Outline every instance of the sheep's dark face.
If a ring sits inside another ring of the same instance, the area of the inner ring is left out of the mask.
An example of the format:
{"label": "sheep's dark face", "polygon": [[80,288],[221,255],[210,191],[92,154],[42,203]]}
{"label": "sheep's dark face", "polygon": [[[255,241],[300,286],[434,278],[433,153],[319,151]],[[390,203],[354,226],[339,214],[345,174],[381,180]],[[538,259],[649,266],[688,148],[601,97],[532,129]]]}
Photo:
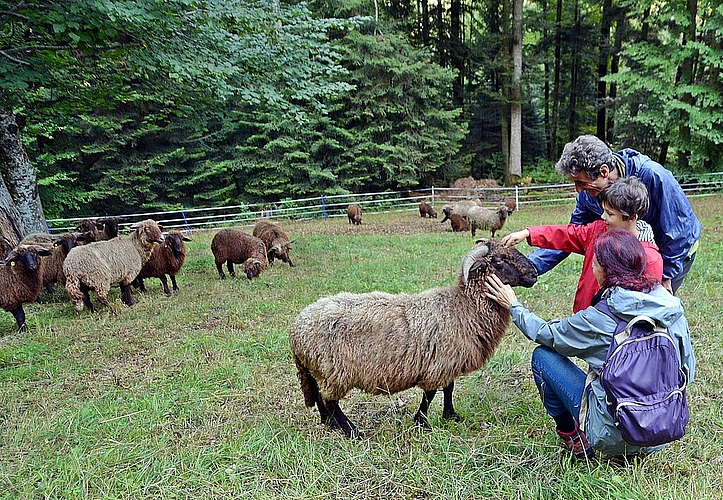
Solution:
{"label": "sheep's dark face", "polygon": [[36,248],[38,249],[30,249],[12,250],[9,254],[6,260],[6,264],[10,266],[21,266],[28,272],[34,273],[38,271],[39,267],[39,256],[47,256],[52,254],[52,250],[48,249]]}
{"label": "sheep's dark face", "polygon": [[[484,283],[485,277],[490,274],[495,274],[506,284],[513,286],[531,287],[536,283],[538,275],[536,267],[527,258],[514,247],[506,247],[493,240],[484,240],[481,245],[488,249],[486,255],[475,256],[476,248],[464,259],[468,267],[468,281]],[[470,256],[475,257],[470,263]]]}
{"label": "sheep's dark face", "polygon": [[244,270],[246,277],[250,280],[260,275],[261,271],[265,268],[264,264],[258,259],[247,259],[244,263]]}

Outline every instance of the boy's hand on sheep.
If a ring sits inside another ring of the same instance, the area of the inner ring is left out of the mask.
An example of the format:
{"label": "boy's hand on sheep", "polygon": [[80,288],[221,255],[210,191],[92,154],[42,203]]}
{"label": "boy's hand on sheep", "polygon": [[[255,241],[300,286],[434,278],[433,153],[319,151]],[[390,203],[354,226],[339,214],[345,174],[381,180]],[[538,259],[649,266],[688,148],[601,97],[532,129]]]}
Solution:
{"label": "boy's hand on sheep", "polygon": [[530,235],[529,229],[522,229],[524,230],[517,231],[509,234],[502,238],[501,243],[505,246],[511,246],[516,245],[527,239]]}
{"label": "boy's hand on sheep", "polygon": [[505,308],[509,309],[513,302],[517,301],[516,295],[511,286],[503,283],[498,276],[492,274],[487,277],[488,290],[485,295]]}

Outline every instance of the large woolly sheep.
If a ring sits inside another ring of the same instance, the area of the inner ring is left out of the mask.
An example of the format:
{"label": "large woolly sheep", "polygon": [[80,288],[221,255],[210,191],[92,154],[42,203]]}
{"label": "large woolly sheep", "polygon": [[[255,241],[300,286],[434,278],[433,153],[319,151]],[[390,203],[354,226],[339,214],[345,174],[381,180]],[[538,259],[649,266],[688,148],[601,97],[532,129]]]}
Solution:
{"label": "large woolly sheep", "polygon": [[470,208],[480,206],[478,200],[462,200],[448,205],[445,205],[442,210],[445,216],[440,222],[443,223],[450,219],[451,214],[456,213],[462,217],[466,217],[467,213]]}
{"label": "large woolly sheep", "polygon": [[40,266],[40,257],[52,254],[52,250],[39,246],[19,245],[10,250],[0,266],[0,305],[6,311],[11,312],[16,321],[19,331],[25,330],[25,315],[22,304],[28,302],[35,302],[42,287],[42,272]]}
{"label": "large woolly sheep", "polygon": [[184,241],[193,241],[179,231],[170,231],[164,235],[163,244],[155,244],[153,250],[149,259],[143,266],[137,277],[133,280],[132,285],[144,292],[146,291],[144,279],[151,278],[159,278],[162,284],[165,295],[170,296],[171,292],[168,285],[166,274],[170,277],[173,290],[178,291],[179,289],[176,280],[176,276],[179,272],[185,260],[187,250]]}
{"label": "large woolly sheep", "polygon": [[357,430],[340,409],[338,402],[354,387],[372,394],[392,394],[418,385],[424,392],[421,404],[414,417],[415,423],[428,427],[427,410],[438,389],[444,392],[443,418],[459,419],[451,403],[455,378],[479,368],[491,357],[510,323],[509,311],[486,297],[486,277],[493,273],[509,285],[531,287],[537,280],[537,271],[531,262],[518,251],[493,241],[481,240],[463,259],[456,286],[446,286],[432,289],[413,295],[376,292],[358,294],[342,293],[320,299],[303,309],[290,327],[289,340],[306,406],[317,406],[323,423],[342,430],[347,436],[355,435]]}
{"label": "large woolly sheep", "polygon": [[292,267],[295,267],[290,256],[291,246],[291,242],[286,234],[278,225],[266,220],[260,220],[255,224],[252,235],[262,240],[266,248],[268,264],[271,266],[275,258],[277,258],[287,263]]}
{"label": "large woolly sheep", "polygon": [[495,232],[503,227],[509,214],[508,210],[505,206],[495,209],[491,209],[480,207],[473,207],[469,209],[466,217],[470,227],[469,228],[473,237],[474,237],[477,229],[484,230],[491,230],[491,235],[494,239]]}
{"label": "large woolly sheep", "polygon": [[433,218],[437,218],[437,214],[433,207],[429,204],[425,202],[420,202],[419,209],[420,217],[424,218],[426,217]]}
{"label": "large woolly sheep", "polygon": [[234,229],[223,229],[214,236],[211,243],[211,248],[219,275],[222,280],[226,278],[221,265],[226,262],[229,274],[235,278],[234,264],[243,264],[245,274],[249,280],[260,275],[267,265],[266,249],[262,240],[256,237]]}
{"label": "large woolly sheep", "polygon": [[84,305],[94,312],[89,293],[90,288],[95,290],[97,300],[106,306],[110,306],[107,295],[112,284],[119,284],[121,289],[121,301],[129,307],[134,303],[130,284],[150,257],[155,243],[164,243],[161,230],[155,221],[149,219],[131,226],[136,230],[129,236],[119,237],[106,241],[99,241],[76,247],[69,252],[63,265],[63,271],[66,277],[66,290],[77,311],[82,311]]}
{"label": "large woolly sheep", "polygon": [[362,211],[361,206],[354,204],[348,206],[347,211],[348,221],[350,224],[361,225],[362,221]]}

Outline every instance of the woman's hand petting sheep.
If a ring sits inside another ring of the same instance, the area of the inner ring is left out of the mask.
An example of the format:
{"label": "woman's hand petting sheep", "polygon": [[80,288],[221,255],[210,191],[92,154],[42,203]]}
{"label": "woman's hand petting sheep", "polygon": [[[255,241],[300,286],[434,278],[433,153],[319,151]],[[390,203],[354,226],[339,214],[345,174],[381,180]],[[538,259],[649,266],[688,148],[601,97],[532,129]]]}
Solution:
{"label": "woman's hand petting sheep", "polygon": [[487,277],[488,290],[485,295],[505,308],[509,309],[513,302],[517,301],[516,295],[511,286],[503,283],[498,276],[492,274]]}
{"label": "woman's hand petting sheep", "polygon": [[529,229],[524,229],[514,232],[510,233],[502,238],[501,243],[506,246],[511,246],[516,245],[527,239],[530,235]]}

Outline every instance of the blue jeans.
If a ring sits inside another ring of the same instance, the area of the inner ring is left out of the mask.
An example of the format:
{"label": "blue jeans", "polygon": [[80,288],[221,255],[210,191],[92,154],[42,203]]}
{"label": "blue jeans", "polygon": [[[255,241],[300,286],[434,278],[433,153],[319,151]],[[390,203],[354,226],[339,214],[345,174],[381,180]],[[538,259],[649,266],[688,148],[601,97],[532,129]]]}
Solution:
{"label": "blue jeans", "polygon": [[561,355],[554,350],[544,346],[539,346],[534,349],[531,362],[534,379],[539,391],[544,406],[549,416],[556,417],[568,412],[578,421],[586,377],[586,373],[568,358]]}

